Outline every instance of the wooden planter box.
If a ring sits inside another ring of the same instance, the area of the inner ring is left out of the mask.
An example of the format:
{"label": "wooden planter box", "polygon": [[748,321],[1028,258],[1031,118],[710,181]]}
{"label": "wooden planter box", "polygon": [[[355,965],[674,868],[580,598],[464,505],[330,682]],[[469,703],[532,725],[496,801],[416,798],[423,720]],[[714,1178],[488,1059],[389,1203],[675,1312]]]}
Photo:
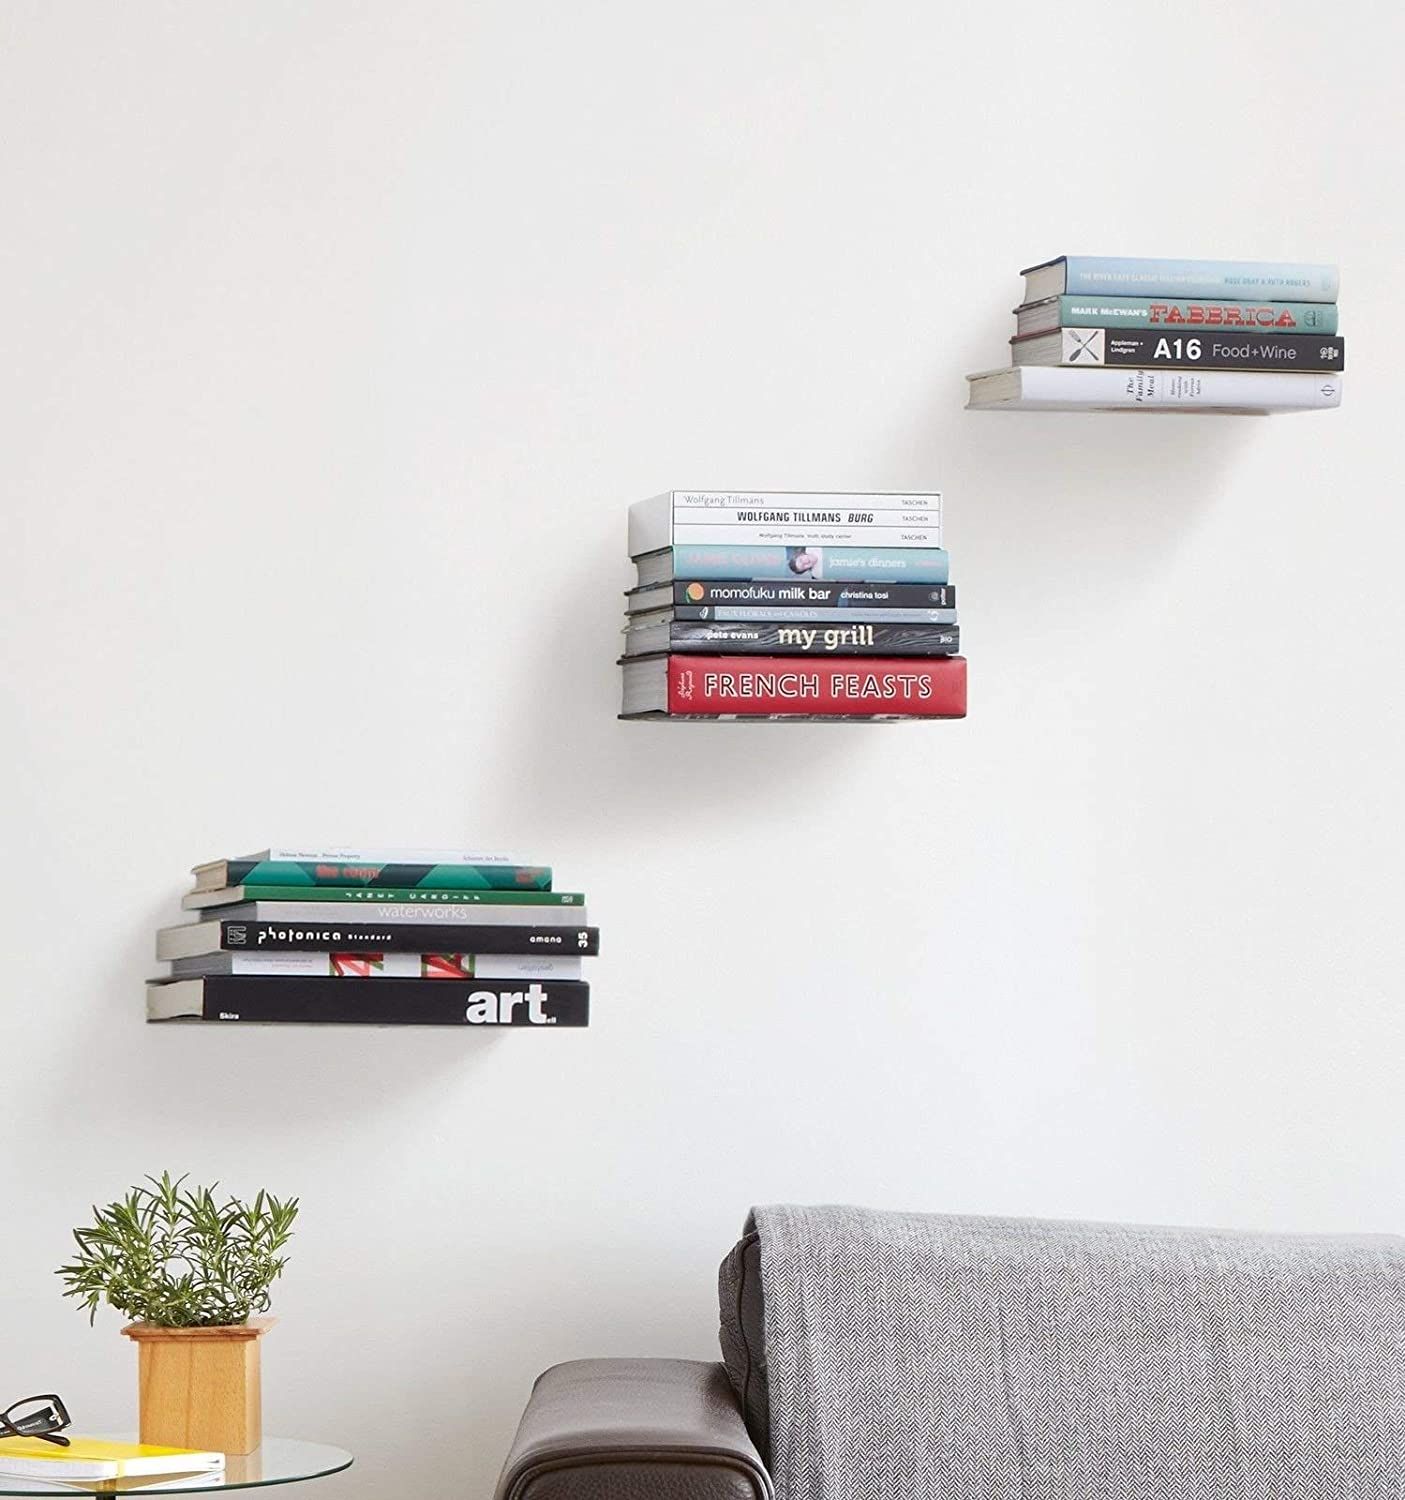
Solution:
{"label": "wooden planter box", "polygon": [[172,1329],[139,1322],[121,1330],[137,1343],[139,1352],[140,1437],[141,1443],[242,1454],[254,1452],[261,1444],[260,1339],[276,1320],[263,1317],[241,1325]]}

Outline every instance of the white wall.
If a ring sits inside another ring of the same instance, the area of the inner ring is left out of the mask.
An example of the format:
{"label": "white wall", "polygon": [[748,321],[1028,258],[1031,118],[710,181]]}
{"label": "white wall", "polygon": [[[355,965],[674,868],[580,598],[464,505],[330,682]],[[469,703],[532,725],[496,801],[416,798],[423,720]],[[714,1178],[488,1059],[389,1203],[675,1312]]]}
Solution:
{"label": "white wall", "polygon": [[[4,995],[0,1037],[0,1399],[57,1387],[88,1427],[132,1420],[135,1361],[110,1312],[90,1332],[51,1276],[89,1203],[162,1166],[302,1195],[306,1212],[267,1351],[267,1425],[356,1447],[362,1464],[327,1495],[485,1494],[536,1371],[586,1353],[711,1355],[714,1268],[752,1201],[780,1199],[1285,1227],[1405,1229],[1399,1157],[1402,1056],[1399,380],[1399,8],[1369,5],[786,3],[136,3],[0,3],[0,477],[4,500]],[[943,488],[973,679],[968,723],[877,728],[620,725],[615,662],[627,502],[673,484]],[[503,845],[554,864],[604,928],[589,1032],[565,1035],[146,1028],[140,1019],[154,927],[172,919],[189,864],[286,838]],[[1342,412],[1266,420],[965,414],[963,373],[1000,363],[1022,264],[1067,250],[1339,259],[1351,366]]]}

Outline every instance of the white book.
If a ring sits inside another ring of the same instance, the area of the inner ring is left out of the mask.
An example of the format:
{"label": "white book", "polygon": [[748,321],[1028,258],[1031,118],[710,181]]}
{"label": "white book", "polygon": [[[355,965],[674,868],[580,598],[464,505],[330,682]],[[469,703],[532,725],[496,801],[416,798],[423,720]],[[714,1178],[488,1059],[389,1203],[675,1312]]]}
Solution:
{"label": "white book", "polygon": [[691,518],[699,513],[763,507],[787,506],[810,510],[826,510],[838,505],[848,505],[866,511],[920,509],[939,513],[941,508],[941,492],[855,492],[672,490],[665,493],[670,497],[674,514]]}
{"label": "white book", "polygon": [[664,545],[693,546],[697,545],[736,547],[750,546],[803,547],[939,548],[942,544],[942,530],[936,526],[911,524],[879,525],[794,524],[790,523],[731,525],[675,523],[672,529],[671,541]]}
{"label": "white book", "polygon": [[528,904],[407,902],[342,903],[252,900],[226,906],[207,908],[203,920],[323,924],[332,920],[417,923],[474,924],[581,927],[589,924],[584,904]]}
{"label": "white book", "polygon": [[769,504],[748,507],[744,505],[673,511],[673,526],[744,527],[781,523],[798,525],[838,523],[837,519],[856,525],[871,524],[878,527],[897,527],[907,524],[931,528],[937,526],[937,512],[922,505],[910,507],[876,508],[859,505],[808,507]]}
{"label": "white book", "polygon": [[968,410],[1170,411],[1236,414],[1261,414],[1334,408],[1340,405],[1343,381],[1340,373],[1321,374],[1303,371],[1223,371],[1175,369],[1020,367],[969,376]]}
{"label": "white book", "polygon": [[629,552],[635,557],[676,545],[931,547],[942,546],[941,499],[940,492],[757,492],[673,490],[633,504],[629,511]]}
{"label": "white book", "polygon": [[[538,978],[581,980],[583,963],[579,957],[554,954],[498,955],[426,955],[398,952],[375,954],[335,954],[328,952],[241,953],[221,952],[172,960],[171,971],[173,978],[203,977],[207,975],[339,977],[351,983],[358,979],[397,978],[473,978],[510,980]],[[446,938],[453,936],[452,930],[446,928]]]}

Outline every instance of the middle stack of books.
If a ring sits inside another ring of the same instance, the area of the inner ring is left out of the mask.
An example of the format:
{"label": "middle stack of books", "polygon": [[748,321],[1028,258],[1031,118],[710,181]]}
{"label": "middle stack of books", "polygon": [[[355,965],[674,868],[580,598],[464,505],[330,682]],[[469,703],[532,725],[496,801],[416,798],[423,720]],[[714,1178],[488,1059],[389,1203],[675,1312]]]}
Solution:
{"label": "middle stack of books", "polygon": [[589,986],[582,979],[581,959],[598,954],[598,931],[586,924],[585,898],[581,893],[554,891],[551,868],[521,863],[505,856],[442,851],[270,848],[251,855],[196,865],[194,887],[181,902],[197,919],[158,931],[155,954],[171,971],[146,988],[149,1021],[288,1022],[537,1026],[586,1026],[589,1018]]}
{"label": "middle stack of books", "polygon": [[632,505],[629,514],[629,550],[637,568],[637,585],[626,593],[622,719],[775,719],[872,720],[960,718],[966,713],[966,663],[960,652],[954,589],[942,536],[941,494],[934,492],[829,493],[672,490]]}

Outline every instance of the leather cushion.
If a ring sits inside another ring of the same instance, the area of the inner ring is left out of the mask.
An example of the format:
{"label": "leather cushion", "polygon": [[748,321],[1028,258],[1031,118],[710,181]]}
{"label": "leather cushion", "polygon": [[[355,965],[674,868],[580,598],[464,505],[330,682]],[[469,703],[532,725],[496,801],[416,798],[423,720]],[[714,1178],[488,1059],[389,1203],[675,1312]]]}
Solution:
{"label": "leather cushion", "polygon": [[728,1379],[720,1365],[678,1360],[579,1360],[549,1369],[538,1380],[499,1481],[495,1500],[774,1500],[769,1478],[743,1425]]}
{"label": "leather cushion", "polygon": [[740,1471],[713,1463],[679,1463],[659,1460],[610,1462],[577,1463],[535,1475],[521,1492],[523,1500],[757,1500],[759,1489]]}
{"label": "leather cushion", "polygon": [[770,1462],[770,1415],[765,1343],[765,1326],[762,1290],[760,1237],[751,1230],[730,1250],[719,1269],[720,1340],[723,1363],[738,1400],[748,1430],[761,1455]]}

